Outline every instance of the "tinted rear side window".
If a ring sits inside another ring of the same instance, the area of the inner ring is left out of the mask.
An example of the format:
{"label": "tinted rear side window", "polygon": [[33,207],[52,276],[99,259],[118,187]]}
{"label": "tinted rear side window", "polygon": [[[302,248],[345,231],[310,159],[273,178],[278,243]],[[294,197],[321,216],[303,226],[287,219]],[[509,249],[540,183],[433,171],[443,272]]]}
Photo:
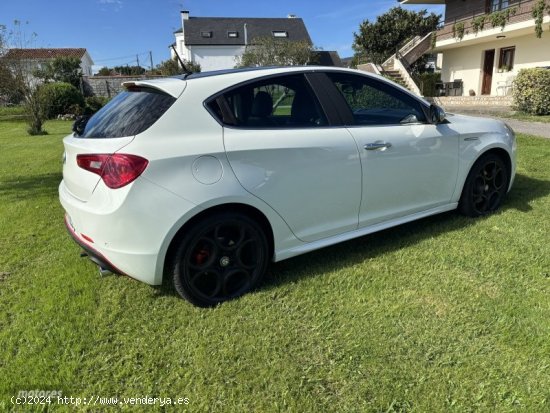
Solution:
{"label": "tinted rear side window", "polygon": [[83,138],[112,138],[132,136],[143,132],[156,122],[168,109],[175,102],[175,98],[163,92],[149,88],[136,88],[120,93],[104,107],[90,118],[81,136]]}

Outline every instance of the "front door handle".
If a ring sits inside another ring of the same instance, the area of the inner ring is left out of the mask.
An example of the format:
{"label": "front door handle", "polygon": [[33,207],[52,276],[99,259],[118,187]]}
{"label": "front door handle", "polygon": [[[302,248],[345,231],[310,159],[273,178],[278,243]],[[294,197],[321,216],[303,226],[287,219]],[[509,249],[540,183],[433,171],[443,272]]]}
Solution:
{"label": "front door handle", "polygon": [[386,149],[392,147],[392,144],[388,142],[376,142],[374,143],[368,143],[364,145],[364,149],[372,151],[373,150],[377,150]]}

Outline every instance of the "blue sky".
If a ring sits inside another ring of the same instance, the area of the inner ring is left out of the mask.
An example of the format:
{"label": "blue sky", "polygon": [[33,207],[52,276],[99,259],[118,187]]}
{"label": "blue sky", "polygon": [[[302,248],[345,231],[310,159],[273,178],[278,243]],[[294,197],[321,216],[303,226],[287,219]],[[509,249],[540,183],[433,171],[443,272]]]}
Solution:
{"label": "blue sky", "polygon": [[[12,28],[14,19],[22,21],[24,32],[28,35],[34,32],[38,35],[32,42],[32,47],[82,47],[87,48],[97,67],[135,64],[137,54],[143,67],[149,65],[149,51],[152,51],[154,65],[169,57],[168,47],[174,40],[173,31],[180,27],[180,10],[189,10],[191,16],[258,17],[285,17],[289,14],[295,14],[304,20],[314,44],[324,50],[337,50],[342,58],[352,55],[353,32],[358,30],[360,22],[366,19],[372,20],[392,7],[398,5],[397,0],[352,1],[306,0],[247,1],[241,0],[39,0],[0,0],[0,23]],[[442,14],[442,7],[409,7],[411,9],[425,8]]]}

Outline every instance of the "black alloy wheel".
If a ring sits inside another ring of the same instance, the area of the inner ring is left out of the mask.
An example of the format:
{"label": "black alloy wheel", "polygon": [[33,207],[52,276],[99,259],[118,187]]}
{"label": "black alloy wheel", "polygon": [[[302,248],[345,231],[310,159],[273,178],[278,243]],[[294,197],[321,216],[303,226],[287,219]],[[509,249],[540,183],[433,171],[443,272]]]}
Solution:
{"label": "black alloy wheel", "polygon": [[265,234],[262,229],[255,221],[240,213],[225,213],[209,217],[195,225],[188,231],[176,253],[173,268],[174,285],[177,291],[181,296],[197,306],[205,307],[214,305],[240,296],[256,287],[263,277],[268,263],[268,246]]}
{"label": "black alloy wheel", "polygon": [[506,166],[501,157],[494,154],[489,154],[482,157],[475,163],[470,172],[465,183],[459,206],[460,211],[465,215],[473,217],[481,216],[489,214],[495,211],[500,207],[507,192],[509,178],[509,174]]}

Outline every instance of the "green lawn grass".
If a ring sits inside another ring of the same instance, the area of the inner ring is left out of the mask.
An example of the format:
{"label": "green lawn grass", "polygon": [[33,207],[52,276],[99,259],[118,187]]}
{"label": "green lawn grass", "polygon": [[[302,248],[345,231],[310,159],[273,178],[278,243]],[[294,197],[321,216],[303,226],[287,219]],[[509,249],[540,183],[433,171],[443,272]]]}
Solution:
{"label": "green lawn grass", "polygon": [[[70,129],[70,122],[50,121],[45,126],[49,136],[27,137],[23,122],[0,122],[0,410],[29,411],[28,406],[14,408],[8,399],[22,389],[60,390],[68,397],[187,397],[190,405],[172,411],[209,412],[388,412],[550,411],[550,140],[519,135],[519,168],[515,185],[500,213],[473,221],[449,212],[272,265],[262,289],[213,309],[197,309],[176,297],[171,289],[154,288],[125,277],[99,277],[95,266],[79,256],[79,249],[66,234],[56,190],[61,177],[62,138]],[[101,406],[55,406],[54,411],[110,411]],[[119,406],[123,410],[151,411],[150,407]],[[35,406],[34,411],[52,411],[43,407]]]}
{"label": "green lawn grass", "polygon": [[550,123],[550,115],[546,115],[542,116],[532,115],[520,112],[513,112],[515,113],[505,114],[503,116],[508,118],[515,119],[528,122],[533,122]]}
{"label": "green lawn grass", "polygon": [[25,112],[25,108],[22,106],[16,106],[4,107],[0,106],[0,121],[19,120],[24,120],[26,116]]}

